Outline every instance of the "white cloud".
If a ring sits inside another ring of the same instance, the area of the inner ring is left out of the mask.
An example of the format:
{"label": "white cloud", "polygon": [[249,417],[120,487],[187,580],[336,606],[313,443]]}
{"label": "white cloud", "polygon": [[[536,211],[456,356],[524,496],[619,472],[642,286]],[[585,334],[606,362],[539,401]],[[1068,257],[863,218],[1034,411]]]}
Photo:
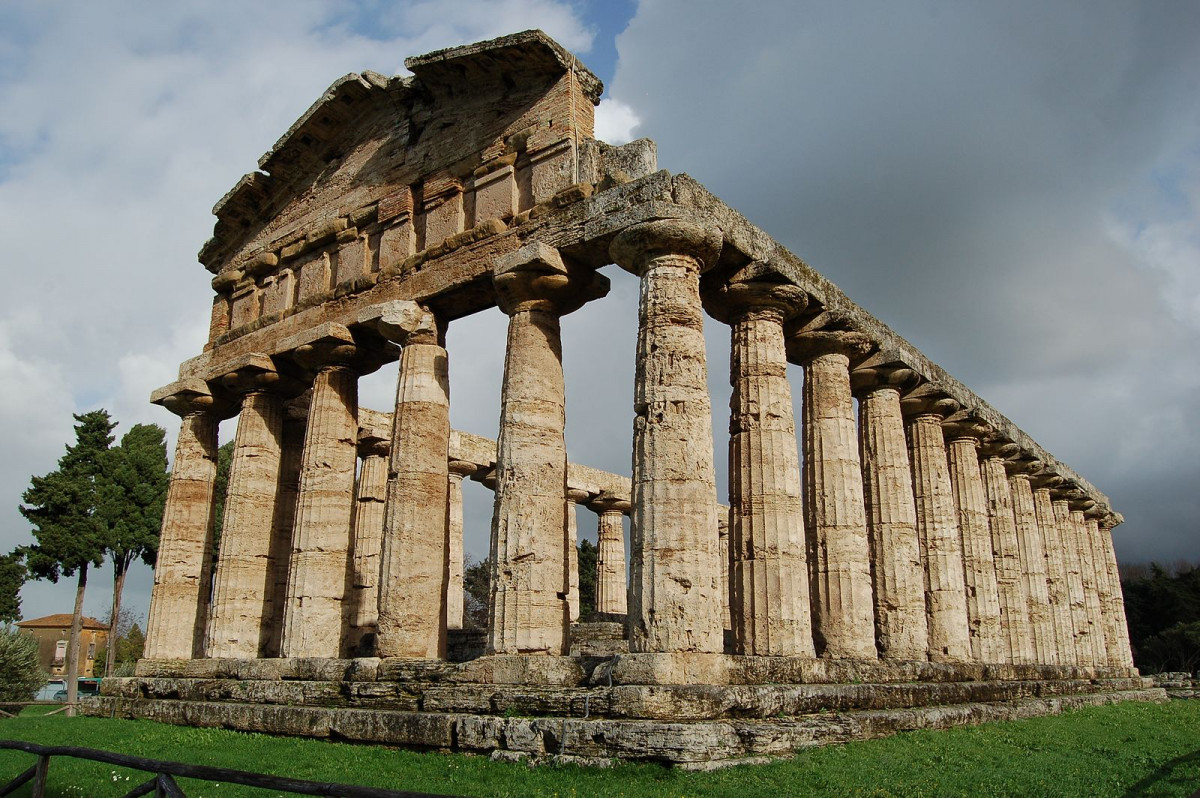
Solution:
{"label": "white cloud", "polygon": [[640,120],[634,110],[629,105],[610,98],[604,98],[597,107],[595,114],[595,137],[612,145],[621,145],[633,139],[635,130],[640,126]]}

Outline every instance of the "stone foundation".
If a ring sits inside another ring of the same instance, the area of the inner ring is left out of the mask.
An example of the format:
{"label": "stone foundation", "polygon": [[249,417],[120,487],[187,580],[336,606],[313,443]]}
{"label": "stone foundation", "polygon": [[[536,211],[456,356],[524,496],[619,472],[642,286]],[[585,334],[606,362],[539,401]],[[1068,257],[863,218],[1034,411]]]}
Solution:
{"label": "stone foundation", "polygon": [[[460,664],[402,659],[320,659],[141,661],[136,677],[105,679],[100,697],[87,703],[87,715],[151,719],[169,723],[489,755],[497,757],[569,758],[594,763],[607,759],[658,761],[686,767],[710,767],[787,756],[799,748],[882,736],[913,729],[936,728],[1034,716],[1125,700],[1165,701],[1166,693],[1128,669],[998,665],[952,666],[929,662],[845,661],[717,655],[624,655],[609,657],[491,656]],[[723,679],[725,684],[674,683],[700,672]]]}

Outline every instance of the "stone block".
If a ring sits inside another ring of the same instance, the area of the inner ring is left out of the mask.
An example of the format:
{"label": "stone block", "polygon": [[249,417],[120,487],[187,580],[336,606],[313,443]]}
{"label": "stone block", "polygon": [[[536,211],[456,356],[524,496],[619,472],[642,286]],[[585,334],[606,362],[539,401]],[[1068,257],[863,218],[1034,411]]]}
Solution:
{"label": "stone block", "polygon": [[474,182],[475,204],[475,218],[477,222],[493,219],[509,220],[517,211],[519,196],[514,168],[510,165],[506,165],[496,170],[475,178]]}
{"label": "stone block", "polygon": [[264,278],[262,290],[263,295],[262,312],[264,316],[276,313],[283,313],[292,307],[295,301],[296,285],[294,273],[289,269],[284,269],[280,273]]}
{"label": "stone block", "polygon": [[575,686],[583,682],[584,674],[578,661],[569,657],[545,655],[510,655],[499,654],[486,656],[462,664],[451,681],[490,684],[509,684]]}
{"label": "stone block", "polygon": [[330,268],[328,256],[325,252],[317,252],[293,266],[293,270],[299,274],[299,286],[297,296],[297,302],[302,304],[306,300],[329,291],[330,287]]}
{"label": "stone block", "polygon": [[260,307],[260,291],[253,283],[236,290],[232,295],[231,308],[231,329],[235,329],[252,322],[259,317]]}
{"label": "stone block", "polygon": [[362,235],[356,235],[340,244],[337,252],[335,285],[349,285],[370,271],[370,261],[367,236]]}
{"label": "stone block", "polygon": [[539,151],[530,153],[531,182],[532,200],[535,205],[548,201],[562,189],[575,183],[575,145],[571,139],[563,139]]}
{"label": "stone block", "polygon": [[425,218],[425,235],[423,245],[424,249],[434,248],[447,239],[464,231],[465,217],[462,190],[455,190],[450,193],[426,200],[424,204]]}

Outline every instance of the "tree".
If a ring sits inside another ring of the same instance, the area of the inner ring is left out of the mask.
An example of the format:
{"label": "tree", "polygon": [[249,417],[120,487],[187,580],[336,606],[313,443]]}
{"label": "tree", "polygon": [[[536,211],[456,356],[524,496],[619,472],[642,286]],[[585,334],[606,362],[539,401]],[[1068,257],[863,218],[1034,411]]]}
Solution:
{"label": "tree", "polygon": [[18,628],[6,625],[0,628],[0,702],[17,702],[30,701],[46,680],[46,674],[41,670],[38,660],[38,643],[32,636],[21,632]]}
{"label": "tree", "polygon": [[0,557],[0,622],[9,623],[21,620],[20,599],[19,591],[28,577],[28,573],[22,552],[18,550]]}
{"label": "tree", "polygon": [[580,609],[580,618],[586,620],[595,612],[596,598],[596,564],[598,552],[597,546],[585,539],[578,544],[579,595]]}
{"label": "tree", "polygon": [[228,482],[231,465],[234,441],[230,441],[218,447],[217,470],[214,482],[214,520],[213,551],[216,552],[222,531],[224,510],[228,488]]}
{"label": "tree", "polygon": [[1187,563],[1177,563],[1164,567],[1152,562],[1148,567],[1127,570],[1135,576],[1121,580],[1130,637],[1136,666],[1145,673],[1179,670],[1193,671],[1200,663],[1200,570]]}
{"label": "tree", "polygon": [[[133,675],[132,667],[141,656],[144,645],[144,635],[139,626],[140,616],[127,606],[121,606],[116,624],[112,623],[111,616],[100,619],[111,629],[105,645],[100,647],[95,654],[95,676]],[[110,650],[114,653],[113,658],[108,657]],[[130,654],[131,650],[136,652],[131,659]]]}
{"label": "tree", "polygon": [[[155,562],[168,481],[165,431],[156,425],[134,424],[122,438],[120,444],[106,451],[102,459],[102,470],[97,481],[97,514],[107,531],[105,549],[113,565],[114,581],[109,641],[118,640],[117,622],[120,618],[123,589],[129,567],[137,557],[151,567]],[[108,645],[105,673],[113,672],[118,648],[114,645]]]}
{"label": "tree", "polygon": [[489,557],[479,562],[468,562],[464,570],[463,582],[464,596],[464,627],[476,629],[486,629],[488,622],[488,614],[491,564]]}
{"label": "tree", "polygon": [[111,433],[115,424],[103,409],[76,415],[76,444],[68,447],[56,470],[42,477],[32,477],[30,486],[24,493],[20,512],[34,527],[33,534],[37,542],[22,549],[30,572],[37,578],[57,582],[60,577],[77,576],[76,596],[68,648],[68,714],[74,714],[74,705],[77,700],[78,654],[81,636],[83,603],[89,566],[101,564],[105,552],[106,528],[97,513],[97,480],[102,468],[103,457],[113,440]]}

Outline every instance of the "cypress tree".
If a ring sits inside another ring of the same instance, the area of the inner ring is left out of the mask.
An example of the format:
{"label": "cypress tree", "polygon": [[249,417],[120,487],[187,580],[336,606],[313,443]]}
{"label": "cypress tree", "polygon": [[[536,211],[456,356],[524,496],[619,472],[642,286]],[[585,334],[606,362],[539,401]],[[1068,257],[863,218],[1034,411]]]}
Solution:
{"label": "cypress tree", "polygon": [[68,714],[74,714],[78,683],[78,654],[81,634],[83,602],[89,565],[101,565],[105,550],[106,528],[97,512],[97,482],[102,469],[102,460],[113,439],[111,433],[115,424],[103,409],[75,415],[76,444],[68,447],[56,470],[42,477],[32,476],[30,487],[24,492],[20,512],[34,527],[33,534],[37,542],[23,549],[30,574],[56,583],[60,577],[77,576],[76,596],[67,654],[68,664]]}
{"label": "cypress tree", "polygon": [[0,623],[12,623],[21,620],[20,601],[19,592],[27,577],[27,570],[25,566],[23,554],[18,550],[0,557]]}

